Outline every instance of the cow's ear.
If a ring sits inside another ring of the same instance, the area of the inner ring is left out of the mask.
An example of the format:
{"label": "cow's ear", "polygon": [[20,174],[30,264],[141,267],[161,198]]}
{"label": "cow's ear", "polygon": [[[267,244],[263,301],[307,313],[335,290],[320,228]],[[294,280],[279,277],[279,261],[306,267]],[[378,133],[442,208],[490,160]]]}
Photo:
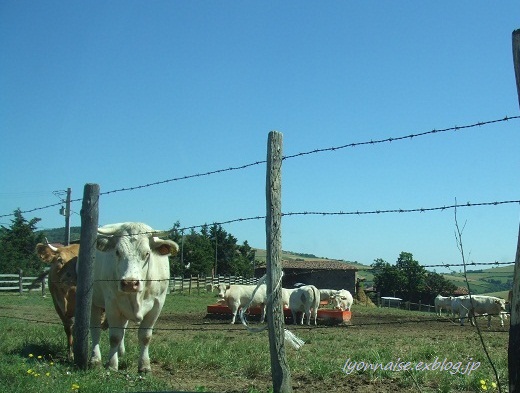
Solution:
{"label": "cow's ear", "polygon": [[175,242],[171,240],[163,240],[156,238],[158,237],[153,237],[155,238],[152,238],[151,246],[154,250],[156,252],[161,255],[169,255],[174,256],[178,253],[179,249],[179,247],[176,242]]}
{"label": "cow's ear", "polygon": [[51,263],[54,257],[54,253],[47,245],[40,243],[38,243],[36,247],[36,252],[42,261],[46,263]]}
{"label": "cow's ear", "polygon": [[157,253],[158,253],[161,255],[169,255],[170,253],[170,248],[169,246],[165,244],[161,244],[160,246],[155,249]]}

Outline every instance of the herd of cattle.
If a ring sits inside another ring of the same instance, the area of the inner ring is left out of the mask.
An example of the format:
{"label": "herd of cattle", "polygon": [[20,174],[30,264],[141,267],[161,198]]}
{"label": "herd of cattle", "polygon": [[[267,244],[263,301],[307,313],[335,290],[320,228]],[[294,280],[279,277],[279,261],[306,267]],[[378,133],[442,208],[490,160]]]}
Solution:
{"label": "herd of cattle", "polygon": [[[129,321],[139,324],[138,333],[140,352],[138,363],[138,372],[150,372],[149,346],[153,328],[163,307],[167,292],[170,276],[168,256],[177,254],[179,247],[174,241],[159,239],[166,234],[142,223],[128,222],[103,226],[98,229],[95,261],[93,269],[94,278],[90,328],[92,342],[91,365],[101,364],[100,340],[101,330],[109,328],[110,348],[107,364],[109,368],[117,370],[119,359],[125,352],[124,335]],[[73,360],[73,329],[77,284],[79,244],[61,247],[54,247],[48,243],[38,244],[35,250],[42,260],[50,265],[48,274],[49,288],[56,311],[62,321],[67,338],[69,359]],[[315,325],[320,301],[328,300],[339,310],[350,310],[353,303],[352,295],[346,290],[317,289],[313,284],[290,289],[282,288],[282,303],[290,309],[295,323],[297,313],[302,313],[299,323],[303,324],[304,315],[309,326],[311,319]],[[502,326],[505,307],[504,299],[479,296],[453,298],[444,298],[439,295],[434,303],[439,313],[443,309],[460,314],[461,321],[470,314],[499,315]],[[218,288],[220,300],[230,308],[233,314],[231,323],[235,323],[237,311],[242,307],[262,306],[261,322],[265,320],[265,308],[269,295],[264,284],[256,286],[220,284]]]}
{"label": "herd of cattle", "polygon": [[488,329],[491,325],[491,316],[497,316],[500,320],[500,325],[504,327],[504,318],[507,318],[506,305],[505,300],[497,297],[480,295],[467,295],[455,297],[446,297],[439,295],[434,300],[435,311],[440,317],[442,314],[442,310],[444,310],[449,314],[459,317],[462,326],[465,318],[469,318],[472,325],[474,326],[474,318],[479,315],[488,317]]}
{"label": "herd of cattle", "polygon": [[[351,294],[348,290],[319,289],[313,285],[304,285],[296,288],[281,288],[282,305],[290,309],[294,323],[297,323],[297,314],[301,312],[300,324],[303,324],[305,315],[307,325],[310,325],[312,318],[314,325],[317,325],[317,312],[321,301],[328,301],[334,304],[334,308],[344,311],[349,311],[353,303],[353,298]],[[261,322],[264,322],[265,318],[266,305],[268,302],[268,296],[265,282],[258,285],[238,285],[220,284],[212,287],[218,289],[218,297],[220,302],[227,305],[232,313],[231,325],[235,323],[238,310],[242,308],[257,307],[261,307]]]}

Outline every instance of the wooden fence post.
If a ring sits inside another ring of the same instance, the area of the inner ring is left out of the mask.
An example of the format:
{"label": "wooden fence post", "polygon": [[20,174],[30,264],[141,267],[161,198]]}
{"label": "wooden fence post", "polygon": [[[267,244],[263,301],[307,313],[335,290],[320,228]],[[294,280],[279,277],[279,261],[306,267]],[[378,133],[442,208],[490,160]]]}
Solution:
{"label": "wooden fence post", "polygon": [[19,294],[21,295],[23,292],[23,270],[21,269],[19,269]]}
{"label": "wooden fence post", "polygon": [[281,276],[282,272],[281,265],[281,189],[282,143],[282,134],[275,131],[270,131],[268,139],[266,190],[266,247],[267,251],[266,270],[267,292],[271,297],[267,304],[267,308],[270,350],[272,379],[273,379],[273,392],[292,392],[292,387],[290,371],[285,355],[285,347],[284,343],[285,331],[284,327],[285,323],[281,298]]}
{"label": "wooden fence post", "polygon": [[88,366],[88,359],[90,316],[92,300],[93,278],[93,271],[96,255],[96,248],[99,208],[99,185],[95,184],[85,184],[81,213],[80,249],[78,259],[78,276],[76,294],[75,321],[74,326],[74,359],[77,366],[82,370],[86,370]]}
{"label": "wooden fence post", "polygon": [[[513,292],[511,302],[511,317],[509,335],[508,362],[509,382],[509,393],[520,393],[520,226],[517,243],[513,282]],[[512,32],[513,57],[518,99],[520,105],[520,29]]]}

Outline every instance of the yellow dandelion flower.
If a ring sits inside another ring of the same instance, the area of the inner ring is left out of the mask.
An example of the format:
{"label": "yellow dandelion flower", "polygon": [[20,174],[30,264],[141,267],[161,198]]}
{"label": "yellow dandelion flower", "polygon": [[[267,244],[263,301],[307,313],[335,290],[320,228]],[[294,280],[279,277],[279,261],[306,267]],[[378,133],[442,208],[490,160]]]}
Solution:
{"label": "yellow dandelion flower", "polygon": [[32,353],[27,356],[30,358],[32,358],[34,355]]}
{"label": "yellow dandelion flower", "polygon": [[34,373],[34,377],[38,377],[41,375],[38,373]]}
{"label": "yellow dandelion flower", "polygon": [[55,365],[53,364],[55,363],[51,361],[49,364],[51,366]]}
{"label": "yellow dandelion flower", "polygon": [[80,387],[77,383],[73,383],[72,386],[72,390],[79,390],[79,386]]}
{"label": "yellow dandelion flower", "polygon": [[496,388],[497,386],[498,385],[494,382],[491,383],[493,384],[491,384],[493,388]]}
{"label": "yellow dandelion flower", "polygon": [[34,372],[32,371],[34,370],[31,369],[27,370],[27,372],[28,374],[32,374]]}
{"label": "yellow dandelion flower", "polygon": [[487,391],[487,387],[485,384],[481,386],[481,389],[485,391],[486,389]]}
{"label": "yellow dandelion flower", "polygon": [[38,359],[42,359],[43,358],[42,355],[38,355],[37,357]]}
{"label": "yellow dandelion flower", "polygon": [[48,377],[50,377],[50,372],[47,372],[45,375]]}

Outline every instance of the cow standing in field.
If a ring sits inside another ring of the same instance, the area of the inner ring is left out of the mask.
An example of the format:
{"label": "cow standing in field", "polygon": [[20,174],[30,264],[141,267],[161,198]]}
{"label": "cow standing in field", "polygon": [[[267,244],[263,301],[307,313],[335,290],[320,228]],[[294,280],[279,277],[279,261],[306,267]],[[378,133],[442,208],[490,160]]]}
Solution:
{"label": "cow standing in field", "polygon": [[37,243],[36,252],[42,261],[50,265],[48,276],[49,288],[55,309],[61,320],[67,337],[68,347],[68,356],[69,360],[73,360],[73,330],[77,280],[76,267],[79,251],[79,245],[75,244],[61,247],[55,247],[50,244]]}
{"label": "cow standing in field", "polygon": [[310,325],[310,321],[312,316],[315,325],[317,325],[317,313],[320,303],[320,294],[318,289],[312,285],[307,285],[296,289],[290,294],[289,303],[289,307],[291,311],[293,319],[293,323],[297,325],[296,313],[302,312],[300,324],[303,325],[304,314],[306,316],[307,325]]}
{"label": "cow standing in field", "polygon": [[452,297],[447,297],[441,296],[439,293],[434,300],[435,311],[438,316],[441,316],[442,312],[442,308],[446,310],[447,314],[451,314],[452,312]]}
{"label": "cow standing in field", "polygon": [[343,311],[350,311],[353,303],[353,298],[351,294],[348,290],[342,289],[337,291],[333,298],[333,299],[335,306],[334,308]]}
{"label": "cow standing in field", "polygon": [[472,326],[475,326],[474,320],[476,315],[481,315],[486,314],[488,317],[488,328],[491,328],[491,316],[498,316],[500,319],[500,325],[504,327],[503,314],[505,311],[505,300],[497,297],[478,295],[472,295],[471,299],[467,296],[461,298],[458,307],[461,327],[464,325],[464,318],[469,317]]}
{"label": "cow standing in field", "polygon": [[219,284],[218,287],[219,291],[218,296],[221,302],[225,303],[230,309],[232,313],[231,325],[235,323],[237,313],[240,308],[251,306],[250,307],[260,306],[262,310],[260,323],[265,321],[265,312],[267,300],[266,289],[266,284],[259,285],[256,291],[257,285],[244,285],[238,284],[234,285],[224,284]]}
{"label": "cow standing in field", "polygon": [[179,247],[173,240],[163,240],[156,237],[163,232],[155,231],[146,224],[129,222],[104,226],[98,229],[96,258],[94,268],[94,278],[91,317],[92,354],[91,364],[95,365],[101,363],[100,340],[100,329],[104,308],[109,326],[110,348],[108,363],[109,369],[118,370],[118,355],[124,355],[124,339],[125,329],[129,321],[139,324],[138,335],[140,350],[138,365],[138,372],[150,372],[149,346],[153,328],[163,307],[169,283],[170,273],[168,256],[177,254]]}

